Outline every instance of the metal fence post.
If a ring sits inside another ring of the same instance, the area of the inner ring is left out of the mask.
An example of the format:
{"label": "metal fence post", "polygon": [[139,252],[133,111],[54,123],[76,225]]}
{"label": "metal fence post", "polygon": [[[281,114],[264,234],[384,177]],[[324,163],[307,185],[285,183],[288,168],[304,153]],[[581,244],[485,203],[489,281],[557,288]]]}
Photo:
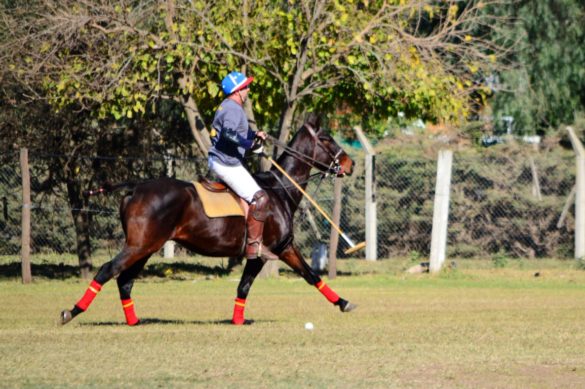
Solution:
{"label": "metal fence post", "polygon": [[430,272],[438,272],[445,260],[446,252],[446,245],[448,225],[451,175],[452,161],[453,152],[450,150],[440,150],[438,158],[437,177],[434,205],[431,243],[430,264]]}
{"label": "metal fence post", "polygon": [[28,157],[28,151],[25,147],[20,150],[20,161],[22,180],[22,222],[21,245],[21,258],[22,282],[26,284],[32,282],[32,277],[30,257],[31,227],[31,196],[30,177]]}
{"label": "metal fence post", "polygon": [[575,133],[572,127],[566,127],[574,150],[576,154],[576,187],[575,210],[575,253],[574,255],[576,259],[583,259],[585,256],[585,150],[581,142]]}

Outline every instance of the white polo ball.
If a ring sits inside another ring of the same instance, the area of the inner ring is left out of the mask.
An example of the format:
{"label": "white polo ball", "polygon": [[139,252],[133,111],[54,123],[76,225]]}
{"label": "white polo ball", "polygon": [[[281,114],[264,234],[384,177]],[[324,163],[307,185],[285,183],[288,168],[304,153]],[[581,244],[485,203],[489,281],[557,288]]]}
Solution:
{"label": "white polo ball", "polygon": [[313,330],[314,328],[314,327],[313,323],[310,322],[306,322],[304,328],[307,330]]}

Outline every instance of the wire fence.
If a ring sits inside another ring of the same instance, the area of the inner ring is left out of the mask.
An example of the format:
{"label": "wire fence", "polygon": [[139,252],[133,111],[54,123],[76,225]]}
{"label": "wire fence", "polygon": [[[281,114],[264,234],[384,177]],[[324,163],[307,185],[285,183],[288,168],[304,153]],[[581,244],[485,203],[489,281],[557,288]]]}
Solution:
{"label": "wire fence", "polygon": [[[447,245],[447,256],[455,258],[494,258],[500,256],[515,258],[572,258],[574,254],[574,206],[570,196],[575,180],[575,161],[572,152],[540,153],[499,153],[488,149],[480,152],[455,153],[452,170],[451,191]],[[393,258],[428,259],[430,250],[437,165],[435,155],[406,158],[391,152],[377,154],[376,168],[377,250],[379,258]],[[353,177],[343,179],[341,227],[356,243],[365,240],[365,181],[363,155],[355,154],[354,158],[360,162]],[[329,224],[318,214],[313,216],[320,229],[317,235],[307,220],[301,220],[298,237],[306,252],[316,244],[318,235],[329,240]],[[333,202],[333,184],[319,188],[320,203],[330,210]],[[340,240],[337,256],[343,258],[344,243]]]}
{"label": "wire fence", "polygon": [[[520,153],[505,156],[488,151],[480,153],[455,153],[453,163],[447,256],[461,258],[484,258],[498,255],[518,258],[573,257],[574,210],[561,216],[575,182],[574,158],[570,153],[550,155]],[[170,175],[185,180],[192,180],[208,171],[206,161],[201,159],[160,158],[156,159],[107,157],[93,158],[74,158],[70,156],[46,155],[31,152],[29,157],[31,177],[32,253],[76,253],[77,235],[73,217],[74,211],[86,214],[90,221],[90,238],[93,251],[106,251],[113,254],[121,248],[124,239],[118,213],[120,195],[94,196],[84,203],[75,198],[76,191],[94,188],[106,178],[111,182],[140,180]],[[375,172],[376,182],[378,258],[408,257],[412,259],[427,259],[430,250],[436,171],[436,156],[405,158],[389,151],[377,155]],[[22,196],[19,154],[3,155],[0,170],[0,255],[14,256],[20,253]],[[365,240],[365,179],[363,155],[359,150],[349,150],[357,163],[355,173],[343,179],[340,226],[356,243]],[[329,241],[331,225],[308,205],[302,206],[295,216],[295,241],[305,256],[310,257],[315,248]],[[334,202],[333,179],[310,182],[307,189],[330,215]],[[337,253],[339,258],[344,258],[345,243],[341,239]]]}

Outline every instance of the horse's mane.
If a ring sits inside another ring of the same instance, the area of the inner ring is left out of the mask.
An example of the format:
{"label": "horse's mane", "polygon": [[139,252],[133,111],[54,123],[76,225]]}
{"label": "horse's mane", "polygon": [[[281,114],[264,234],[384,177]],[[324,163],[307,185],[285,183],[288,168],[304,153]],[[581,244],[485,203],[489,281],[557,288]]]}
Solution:
{"label": "horse's mane", "polygon": [[[282,186],[277,180],[271,172],[267,171],[265,172],[259,172],[253,175],[259,186],[264,189],[279,189],[283,190]],[[316,113],[309,113],[305,122],[307,124],[314,130],[318,132],[320,130],[321,120],[321,116]],[[292,139],[288,144],[288,146],[294,144],[296,139],[299,135],[301,131],[299,129],[294,135]]]}

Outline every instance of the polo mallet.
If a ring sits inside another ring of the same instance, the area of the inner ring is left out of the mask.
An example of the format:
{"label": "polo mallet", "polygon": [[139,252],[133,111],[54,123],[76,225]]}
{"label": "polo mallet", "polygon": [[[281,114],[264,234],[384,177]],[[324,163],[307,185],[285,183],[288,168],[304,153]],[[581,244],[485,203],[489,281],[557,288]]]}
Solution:
{"label": "polo mallet", "polygon": [[316,202],[310,195],[306,193],[298,183],[277,163],[269,156],[263,153],[261,154],[270,161],[272,165],[276,167],[310,202],[326,219],[335,229],[341,236],[350,247],[350,248],[343,252],[346,254],[350,254],[355,252],[365,247],[366,243],[365,241],[357,244],[353,243],[353,242],[327,214]]}

